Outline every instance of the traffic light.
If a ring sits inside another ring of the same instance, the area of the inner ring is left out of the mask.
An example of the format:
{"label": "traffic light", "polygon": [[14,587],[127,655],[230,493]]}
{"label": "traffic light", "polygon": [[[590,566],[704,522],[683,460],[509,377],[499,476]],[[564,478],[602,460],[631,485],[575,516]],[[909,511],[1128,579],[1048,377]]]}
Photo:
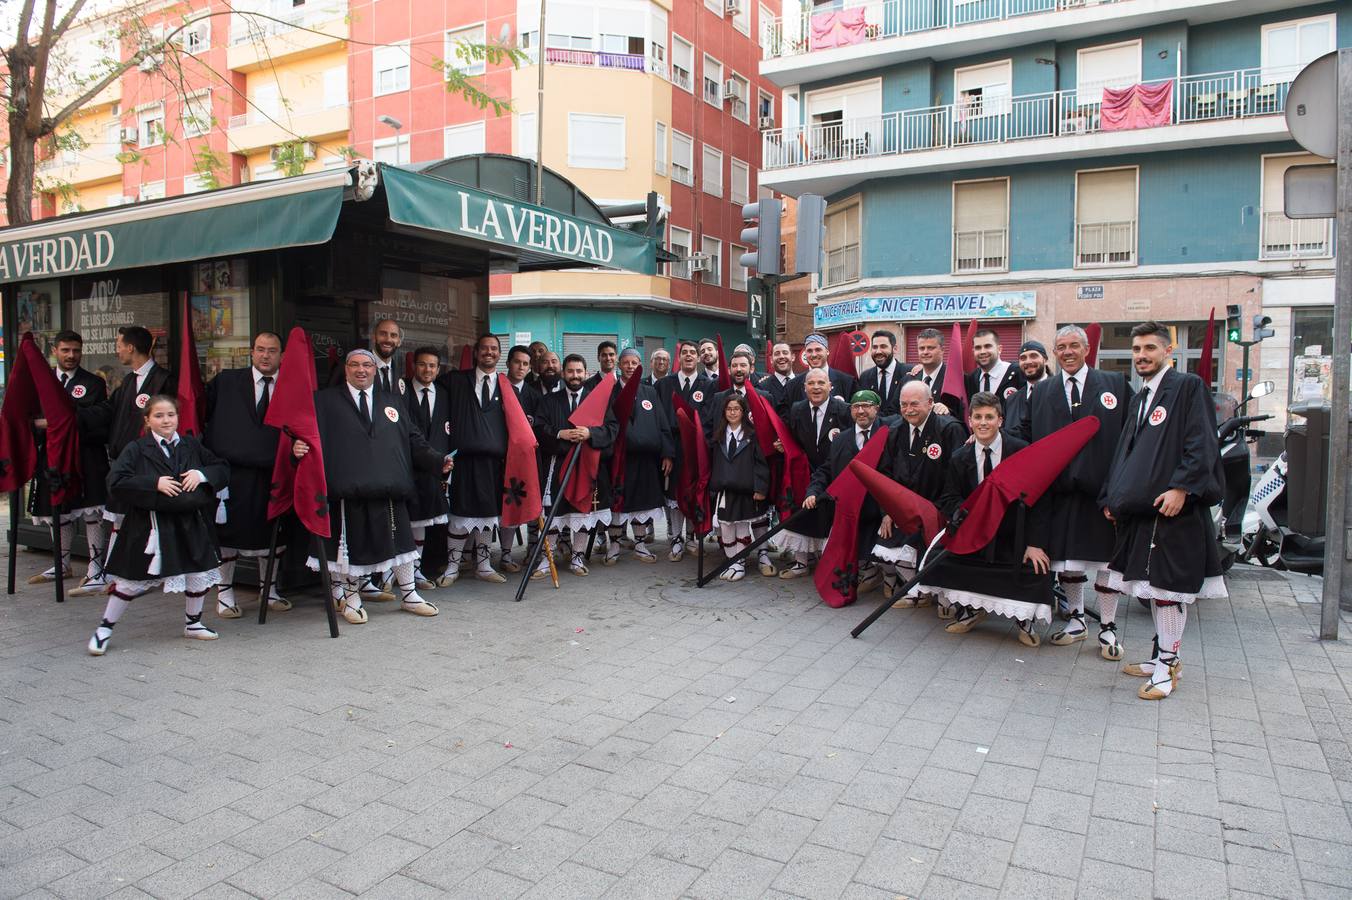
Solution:
{"label": "traffic light", "polygon": [[1272,321],[1271,317],[1262,314],[1258,314],[1253,317],[1253,340],[1256,342],[1275,335],[1275,331],[1269,327]]}
{"label": "traffic light", "polygon": [[820,272],[824,247],[825,229],[824,221],[826,202],[822,196],[813,194],[803,194],[797,199],[796,216],[794,273],[799,274],[815,274]]}
{"label": "traffic light", "polygon": [[740,257],[740,264],[751,272],[763,276],[776,276],[781,274],[780,243],[782,202],[777,199],[765,198],[743,206],[742,213],[744,220],[753,223],[741,232],[741,242],[751,249]]}
{"label": "traffic light", "polygon": [[1241,323],[1241,306],[1237,304],[1231,304],[1227,306],[1226,336],[1227,342],[1238,343],[1242,342]]}

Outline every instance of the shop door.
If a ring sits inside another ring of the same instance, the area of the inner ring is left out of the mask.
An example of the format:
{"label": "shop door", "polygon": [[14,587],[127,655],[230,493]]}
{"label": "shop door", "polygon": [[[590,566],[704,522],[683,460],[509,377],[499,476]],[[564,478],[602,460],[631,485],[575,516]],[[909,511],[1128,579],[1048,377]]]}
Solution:
{"label": "shop door", "polygon": [[607,340],[618,343],[618,336],[614,334],[564,333],[563,338],[564,351],[563,355],[578,354],[586,360],[588,373],[592,374],[598,370],[597,355],[597,348],[600,343]]}
{"label": "shop door", "polygon": [[[1001,359],[1017,364],[1018,352],[1023,340],[1024,324],[1022,320],[1011,322],[980,322],[977,328],[989,328],[995,332],[999,339],[1001,347]],[[916,343],[920,332],[930,327],[935,327],[943,336],[946,351],[952,331],[952,322],[943,323],[906,325],[904,341],[905,349],[905,361],[909,364],[917,363]],[[965,338],[968,326],[963,322],[962,329]]]}

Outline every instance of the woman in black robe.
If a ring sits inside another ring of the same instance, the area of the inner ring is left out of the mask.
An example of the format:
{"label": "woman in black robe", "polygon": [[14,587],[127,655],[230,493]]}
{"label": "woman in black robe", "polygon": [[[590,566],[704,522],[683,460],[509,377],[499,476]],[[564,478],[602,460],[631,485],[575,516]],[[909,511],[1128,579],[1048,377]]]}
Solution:
{"label": "woman in black robe", "polygon": [[88,643],[89,654],[104,656],[113,628],[132,601],[159,585],[164,592],[185,594],[185,638],[214,641],[218,634],[200,622],[207,589],[218,583],[220,558],[214,524],[216,493],[229,484],[229,465],[190,436],[179,437],[177,402],[171,397],[159,395],[150,398],[144,408],[145,435],[125,446],[112,466],[108,479],[109,494],[126,509],[119,542],[112,548],[106,568],[113,581],[103,619]]}
{"label": "woman in black robe", "polygon": [[[655,532],[654,522],[664,513],[666,501],[664,479],[671,472],[675,451],[671,428],[656,389],[650,385],[639,384],[635,393],[623,439],[623,469],[618,508],[612,515],[606,563],[618,557],[621,536],[626,525],[633,524],[634,557],[645,563],[654,563],[658,560],[646,544]],[[632,348],[626,348],[620,356],[619,367],[626,381],[635,376],[639,366],[639,354]],[[620,386],[616,393],[617,399],[624,389]]]}
{"label": "woman in black robe", "polygon": [[[748,418],[746,401],[733,393],[725,397],[713,436],[710,457],[709,490],[714,499],[714,524],[719,530],[719,542],[727,558],[732,558],[752,542],[752,522],[764,519],[769,491],[769,464],[758,443],[754,427]],[[729,581],[741,581],[745,575],[745,562],[739,562],[728,568],[720,577]]]}

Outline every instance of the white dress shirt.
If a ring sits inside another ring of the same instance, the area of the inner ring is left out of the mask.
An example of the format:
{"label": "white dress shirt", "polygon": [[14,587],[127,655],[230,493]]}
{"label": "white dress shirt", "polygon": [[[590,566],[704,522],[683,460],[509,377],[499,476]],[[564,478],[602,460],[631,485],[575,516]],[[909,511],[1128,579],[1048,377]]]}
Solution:
{"label": "white dress shirt", "polygon": [[984,384],[985,376],[989,373],[990,392],[998,391],[999,387],[1011,365],[1008,361],[998,360],[988,372],[979,368],[977,374],[977,390],[982,391],[987,389]]}
{"label": "white dress shirt", "polygon": [[985,450],[989,448],[992,467],[998,467],[1002,459],[1003,445],[1002,433],[997,430],[994,440],[988,445],[983,444],[979,441],[975,441],[977,475],[978,485],[984,481],[984,472]]}
{"label": "white dress shirt", "polygon": [[140,393],[145,379],[148,375],[155,364],[153,358],[149,359],[141,366],[133,371],[135,378],[136,393]]}
{"label": "white dress shirt", "polygon": [[[263,395],[263,382],[264,374],[259,371],[256,367],[251,367],[251,369],[254,385],[254,393],[255,407],[260,402]],[[269,376],[272,380],[270,385],[271,391],[269,395],[270,400],[277,387],[277,376],[274,374]]]}
{"label": "white dress shirt", "polygon": [[1138,423],[1147,417],[1157,401],[1159,388],[1163,378],[1168,369],[1167,364],[1151,378],[1143,383],[1142,390],[1149,390],[1149,394],[1138,412]]}
{"label": "white dress shirt", "polygon": [[[1081,395],[1082,403],[1086,392],[1086,383],[1087,374],[1090,370],[1090,366],[1084,365],[1077,372],[1073,373]],[[1062,369],[1061,373],[1063,384],[1063,390],[1068,408],[1071,406],[1071,386],[1069,380],[1073,375]]]}

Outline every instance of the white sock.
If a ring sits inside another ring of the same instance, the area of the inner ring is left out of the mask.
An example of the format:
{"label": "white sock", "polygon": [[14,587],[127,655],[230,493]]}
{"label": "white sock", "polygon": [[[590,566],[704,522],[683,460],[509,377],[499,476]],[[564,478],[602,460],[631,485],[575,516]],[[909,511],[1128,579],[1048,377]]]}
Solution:
{"label": "white sock", "polygon": [[1159,636],[1161,658],[1177,657],[1186,623],[1186,604],[1179,604],[1157,605],[1158,613],[1156,620]]}
{"label": "white sock", "polygon": [[75,530],[75,523],[73,521],[61,524],[59,529],[61,544],[61,550],[60,569],[63,573],[70,565],[71,551]]}
{"label": "white sock", "polygon": [[1101,624],[1106,625],[1115,623],[1120,596],[1118,592],[1096,586],[1096,590]]}
{"label": "white sock", "polygon": [[1084,587],[1087,582],[1086,576],[1082,573],[1072,573],[1068,572],[1062,574],[1078,580],[1069,581],[1063,576],[1059,581],[1066,596],[1070,611],[1074,613],[1084,613]]}
{"label": "white sock", "polygon": [[185,593],[185,615],[192,616],[200,616],[204,605],[205,591],[201,592],[189,592]]}
{"label": "white sock", "polygon": [[223,552],[220,567],[220,580],[218,586],[218,602],[222,605],[233,605],[233,580],[238,557],[234,556],[226,559]]}
{"label": "white sock", "polygon": [[476,567],[476,573],[483,574],[493,572],[491,561],[491,529],[478,529],[474,532],[475,540],[474,548]]}
{"label": "white sock", "polygon": [[343,579],[342,586],[342,598],[344,608],[357,609],[362,609],[362,603],[358,579],[354,578]]}
{"label": "white sock", "polygon": [[793,556],[795,566],[805,568],[810,567],[810,554],[806,551],[794,551]]}
{"label": "white sock", "polygon": [[414,572],[414,563],[408,562],[395,567],[394,572],[394,578],[397,590],[403,603],[410,604],[425,602],[423,598],[417,593],[417,587]]}
{"label": "white sock", "polygon": [[104,613],[102,618],[111,625],[116,624],[127,609],[133,596],[128,591],[122,590],[120,585],[115,583],[113,589],[109,594]]}
{"label": "white sock", "polygon": [[448,549],[448,557],[447,572],[453,574],[457,572],[464,557],[465,545],[472,535],[468,533],[457,535],[448,533],[447,545]]}
{"label": "white sock", "polygon": [[673,508],[670,511],[670,523],[669,534],[673,542],[679,541],[684,542],[685,519],[684,514],[677,509]]}
{"label": "white sock", "polygon": [[735,524],[719,523],[719,542],[727,558],[731,559],[740,552],[741,546],[737,540],[737,529]]}
{"label": "white sock", "polygon": [[89,563],[85,577],[92,576],[102,571],[102,563],[104,555],[102,522],[97,519],[91,521],[85,520],[85,531],[86,539],[89,550]]}

